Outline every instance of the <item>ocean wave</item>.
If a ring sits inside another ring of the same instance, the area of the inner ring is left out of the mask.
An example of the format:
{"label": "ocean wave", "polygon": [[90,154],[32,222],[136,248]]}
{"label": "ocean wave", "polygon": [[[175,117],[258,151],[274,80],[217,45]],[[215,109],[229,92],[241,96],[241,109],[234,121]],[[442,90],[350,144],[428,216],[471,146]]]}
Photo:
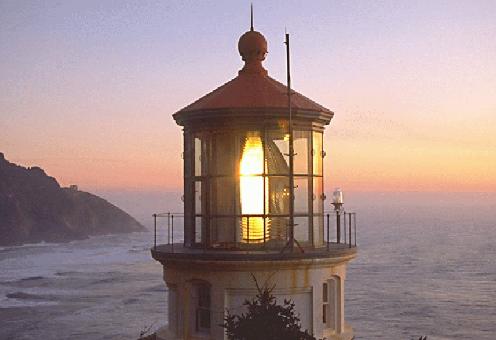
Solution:
{"label": "ocean wave", "polygon": [[92,281],[91,284],[100,284],[113,283],[117,282],[122,281],[122,278],[116,277],[108,277],[110,278],[105,278]]}
{"label": "ocean wave", "polygon": [[18,281],[32,281],[36,280],[45,279],[45,277],[43,276],[31,276],[29,277],[23,278]]}
{"label": "ocean wave", "polygon": [[136,304],[137,303],[141,302],[141,300],[137,298],[129,298],[123,301],[124,305]]}
{"label": "ocean wave", "polygon": [[165,284],[159,284],[161,285],[156,285],[142,290],[145,292],[166,292],[167,290]]}
{"label": "ocean wave", "polygon": [[40,241],[42,242],[34,243],[27,243],[20,245],[16,245],[10,246],[0,247],[0,251],[7,251],[25,248],[44,247],[51,247],[59,245],[61,243],[56,243],[50,242]]}
{"label": "ocean wave", "polygon": [[81,272],[73,271],[59,271],[55,272],[55,275],[58,276],[70,276],[79,274]]}
{"label": "ocean wave", "polygon": [[18,292],[10,293],[6,294],[5,296],[10,299],[32,300],[46,300],[50,301],[55,299],[54,298],[49,296],[40,295],[27,293],[20,291],[16,291]]}
{"label": "ocean wave", "polygon": [[28,293],[20,291],[5,294],[4,298],[0,299],[0,308],[15,308],[24,307],[47,306],[51,306],[59,304],[56,297],[51,295],[44,295]]}
{"label": "ocean wave", "polygon": [[150,249],[150,247],[146,246],[135,246],[128,250],[129,253],[135,253],[148,252]]}
{"label": "ocean wave", "polygon": [[22,292],[18,291],[19,292],[9,293],[1,297],[0,298],[0,309],[15,308],[27,307],[46,306],[51,306],[59,304],[54,297],[50,297],[39,295]]}

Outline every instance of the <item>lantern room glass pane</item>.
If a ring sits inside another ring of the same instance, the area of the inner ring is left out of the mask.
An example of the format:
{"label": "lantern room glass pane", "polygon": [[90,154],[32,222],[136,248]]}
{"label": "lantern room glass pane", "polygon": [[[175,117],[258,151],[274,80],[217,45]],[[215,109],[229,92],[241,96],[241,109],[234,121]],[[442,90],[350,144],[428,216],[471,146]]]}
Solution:
{"label": "lantern room glass pane", "polygon": [[209,194],[210,214],[211,216],[220,215],[233,215],[235,206],[234,201],[235,196],[234,195],[234,182],[232,177],[214,177],[210,179],[210,190]]}
{"label": "lantern room glass pane", "polygon": [[235,217],[222,217],[220,218],[211,218],[210,223],[210,229],[211,245],[215,247],[231,248],[234,247],[236,241],[237,235],[236,236],[237,231],[235,227]]}
{"label": "lantern room glass pane", "polygon": [[294,230],[294,237],[301,245],[306,243],[307,245],[310,240],[309,229],[309,217],[295,217],[294,220],[295,225]]}
{"label": "lantern room glass pane", "polygon": [[268,190],[266,182],[263,175],[266,161],[264,157],[263,136],[260,131],[249,131],[242,134],[240,141],[239,182],[239,194],[240,212],[243,216],[241,221],[242,237],[242,241],[248,243],[258,243],[263,242],[264,230],[264,220],[262,216],[265,212],[266,208],[264,199],[265,195]]}
{"label": "lantern room glass pane", "polygon": [[289,175],[289,136],[286,131],[278,130],[273,130],[266,133],[265,151],[266,163],[266,173],[270,174],[279,175]]}
{"label": "lantern room glass pane", "polygon": [[289,217],[268,217],[266,220],[267,235],[267,239],[275,245],[280,244],[278,245],[284,246],[288,238],[288,229]]}
{"label": "lantern room glass pane", "polygon": [[251,216],[243,216],[242,219],[242,241],[245,243],[264,243],[264,235],[267,236],[267,231],[265,228],[265,222],[263,217]]}
{"label": "lantern room glass pane", "polygon": [[323,171],[323,134],[319,132],[313,132],[313,171],[314,175],[322,175]]}
{"label": "lantern room glass pane", "polygon": [[318,215],[313,217],[313,233],[314,245],[315,247],[319,247],[323,245],[324,243],[324,216],[322,215]]}
{"label": "lantern room glass pane", "polygon": [[310,143],[309,143],[311,136],[311,131],[294,131],[293,135],[294,140],[293,145],[294,143],[294,174],[308,174],[309,170],[309,147]]}
{"label": "lantern room glass pane", "polygon": [[289,177],[285,176],[267,176],[266,180],[268,191],[266,197],[267,213],[273,215],[289,215]]}
{"label": "lantern room glass pane", "polygon": [[294,210],[295,214],[308,214],[309,210],[308,181],[308,177],[294,177],[294,185],[295,183],[294,194],[295,198],[294,203]]}
{"label": "lantern room glass pane", "polygon": [[263,137],[261,131],[248,131],[243,133],[240,139],[240,157],[239,172],[240,176],[248,176],[259,175],[263,174],[265,165],[263,145]]}
{"label": "lantern room glass pane", "polygon": [[235,157],[234,153],[235,153],[234,137],[232,133],[217,133],[211,136],[210,145],[210,158],[209,162],[210,168],[209,175],[233,175],[233,168]]}
{"label": "lantern room glass pane", "polygon": [[323,213],[323,178],[321,177],[313,177],[313,193],[312,197],[313,203],[313,213],[316,214]]}
{"label": "lantern room glass pane", "polygon": [[202,174],[202,158],[203,160],[202,153],[202,139],[198,136],[194,138],[194,162],[195,176],[201,176]]}
{"label": "lantern room glass pane", "polygon": [[195,184],[195,214],[197,215],[201,215],[203,210],[202,207],[202,184],[200,181],[196,181]]}

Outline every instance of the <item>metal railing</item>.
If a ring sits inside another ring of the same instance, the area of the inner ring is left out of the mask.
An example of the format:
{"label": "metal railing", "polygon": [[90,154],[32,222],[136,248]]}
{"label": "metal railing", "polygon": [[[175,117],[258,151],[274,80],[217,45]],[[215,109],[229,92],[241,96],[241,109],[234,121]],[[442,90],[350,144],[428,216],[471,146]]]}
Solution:
{"label": "metal railing", "polygon": [[167,236],[167,244],[174,246],[174,220],[182,219],[184,220],[184,213],[167,212],[165,213],[156,213],[152,215],[154,222],[154,250],[157,246],[157,220],[161,218],[166,218]]}
{"label": "metal railing", "polygon": [[[224,248],[215,242],[208,242],[202,237],[200,228],[195,230],[194,241],[195,245],[203,248],[228,249],[245,249],[248,245],[252,249],[260,248],[264,249],[267,243],[275,241],[266,235],[265,221],[270,218],[273,222],[277,217],[283,220],[288,217],[284,215],[278,216],[256,215],[218,215],[209,217],[212,219],[219,218],[227,218],[238,219],[239,228],[233,228],[233,239],[224,243]],[[323,239],[319,246],[314,246],[314,240],[295,240],[304,244],[302,249],[326,247],[330,251],[332,246],[337,244],[349,246],[348,248],[357,247],[357,241],[356,212],[348,212],[344,211],[324,211],[323,215],[314,215],[314,217],[323,216],[324,220],[323,230],[315,230],[317,226],[313,226],[312,232],[309,232],[308,236],[313,238],[313,233],[317,231],[322,235]],[[178,237],[184,236],[183,231],[178,231],[179,226],[184,226],[184,214],[175,212],[167,212],[153,214],[154,224],[154,233],[153,248],[157,249],[158,227],[158,222],[165,219],[165,244],[170,245],[172,251],[174,251],[174,242],[185,242]],[[250,219],[259,218],[264,218],[263,236],[261,240],[254,241],[250,236]],[[277,240],[285,242],[289,241],[289,228],[285,227],[283,232],[286,236]],[[302,217],[308,217],[308,215],[300,215],[295,214],[295,218]],[[244,231],[243,224],[247,225]],[[247,235],[243,235],[245,231]],[[279,248],[283,248],[284,244]]]}
{"label": "metal railing", "polygon": [[[332,243],[339,244],[346,244],[349,248],[356,247],[357,243],[356,212],[337,211],[325,211],[326,227],[326,241],[328,249]],[[331,223],[334,226],[331,229]],[[335,237],[332,236],[333,232],[334,232]]]}

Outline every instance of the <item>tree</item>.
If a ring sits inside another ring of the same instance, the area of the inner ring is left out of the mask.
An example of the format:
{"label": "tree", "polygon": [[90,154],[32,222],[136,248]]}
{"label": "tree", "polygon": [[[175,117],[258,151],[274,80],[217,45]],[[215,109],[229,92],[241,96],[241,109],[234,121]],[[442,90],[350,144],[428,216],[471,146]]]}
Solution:
{"label": "tree", "polygon": [[266,285],[261,289],[254,277],[258,292],[254,300],[245,300],[244,304],[247,308],[247,312],[240,315],[233,315],[228,311],[223,324],[229,340],[317,340],[306,331],[301,331],[301,322],[294,308],[295,304],[290,300],[285,299],[283,305],[278,305],[277,300],[272,294],[273,287],[269,289]]}

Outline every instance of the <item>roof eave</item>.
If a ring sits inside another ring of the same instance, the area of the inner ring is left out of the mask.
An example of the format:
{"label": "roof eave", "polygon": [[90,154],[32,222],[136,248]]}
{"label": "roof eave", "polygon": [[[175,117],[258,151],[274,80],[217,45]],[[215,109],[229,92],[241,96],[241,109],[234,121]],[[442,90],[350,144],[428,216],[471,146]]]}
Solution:
{"label": "roof eave", "polygon": [[[173,114],[174,119],[178,125],[183,126],[190,121],[210,119],[225,119],[252,118],[256,119],[265,118],[287,118],[288,114],[288,108],[283,108],[264,107],[262,108],[221,108],[197,110],[181,110]],[[307,120],[318,121],[323,125],[328,125],[334,116],[334,112],[329,110],[323,111],[311,110],[299,108],[296,107],[292,109],[293,118],[297,120]]]}

